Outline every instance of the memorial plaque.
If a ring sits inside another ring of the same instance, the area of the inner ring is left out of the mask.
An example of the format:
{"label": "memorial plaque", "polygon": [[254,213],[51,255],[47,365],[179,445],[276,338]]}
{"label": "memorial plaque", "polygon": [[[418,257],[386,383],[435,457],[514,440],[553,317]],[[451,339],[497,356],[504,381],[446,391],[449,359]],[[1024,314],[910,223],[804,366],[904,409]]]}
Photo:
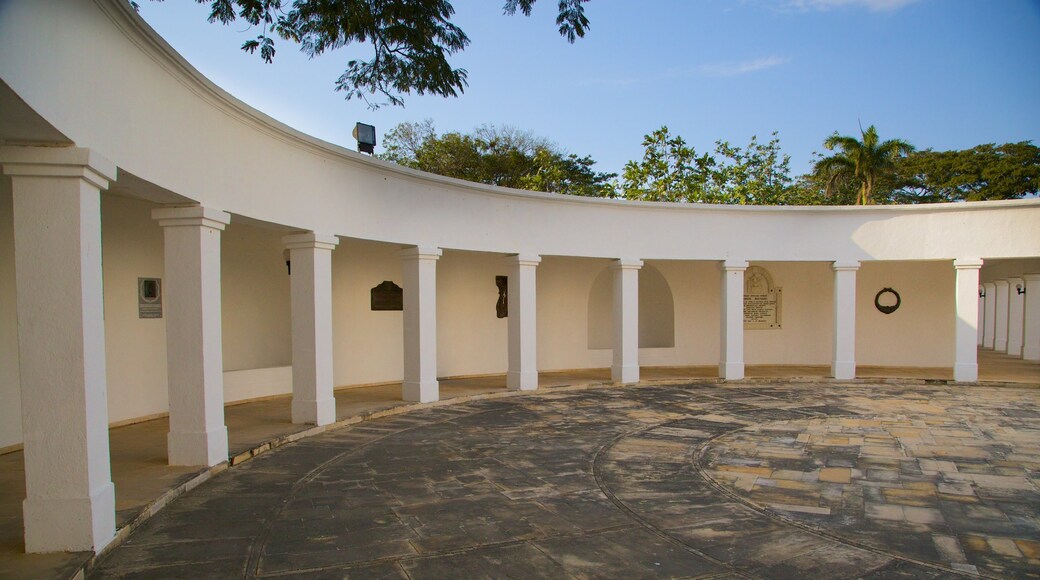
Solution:
{"label": "memorial plaque", "polygon": [[138,278],[138,285],[139,309],[139,318],[144,319],[153,319],[162,318],[162,302],[161,279],[157,278]]}
{"label": "memorial plaque", "polygon": [[506,318],[508,315],[508,276],[496,276],[496,285],[498,289],[498,299],[496,305],[496,312],[497,318]]}
{"label": "memorial plaque", "polygon": [[743,309],[745,330],[782,329],[782,289],[775,286],[768,271],[758,266],[751,266],[745,271],[744,284],[744,300]]}
{"label": "memorial plaque", "polygon": [[391,281],[385,281],[371,289],[371,311],[403,311],[403,289]]}

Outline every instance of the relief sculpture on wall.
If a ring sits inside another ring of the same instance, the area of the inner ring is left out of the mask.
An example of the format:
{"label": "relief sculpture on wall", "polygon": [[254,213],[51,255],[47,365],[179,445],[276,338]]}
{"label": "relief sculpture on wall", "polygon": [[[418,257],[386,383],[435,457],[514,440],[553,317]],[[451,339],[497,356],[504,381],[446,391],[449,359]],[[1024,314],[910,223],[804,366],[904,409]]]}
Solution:
{"label": "relief sculpture on wall", "polygon": [[782,289],[775,286],[771,276],[765,268],[758,266],[749,266],[745,272],[744,277],[744,330],[782,329]]}

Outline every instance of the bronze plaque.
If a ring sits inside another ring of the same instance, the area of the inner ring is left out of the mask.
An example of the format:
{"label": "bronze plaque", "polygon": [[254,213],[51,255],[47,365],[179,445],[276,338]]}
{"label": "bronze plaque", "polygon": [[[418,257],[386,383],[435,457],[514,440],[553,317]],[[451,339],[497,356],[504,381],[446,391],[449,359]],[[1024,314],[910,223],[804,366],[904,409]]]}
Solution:
{"label": "bronze plaque", "polygon": [[403,311],[403,289],[391,281],[385,281],[371,289],[371,311]]}

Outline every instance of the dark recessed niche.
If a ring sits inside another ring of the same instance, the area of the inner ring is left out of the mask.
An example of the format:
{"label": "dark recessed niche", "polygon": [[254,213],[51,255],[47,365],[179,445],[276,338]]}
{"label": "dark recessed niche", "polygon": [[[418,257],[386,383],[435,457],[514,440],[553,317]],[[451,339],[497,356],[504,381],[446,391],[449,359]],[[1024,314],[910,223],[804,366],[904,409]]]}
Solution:
{"label": "dark recessed niche", "polygon": [[385,281],[371,289],[371,311],[403,311],[403,289],[391,281]]}
{"label": "dark recessed niche", "polygon": [[498,290],[498,299],[496,305],[496,312],[497,318],[506,318],[508,315],[508,276],[496,276],[495,279]]}

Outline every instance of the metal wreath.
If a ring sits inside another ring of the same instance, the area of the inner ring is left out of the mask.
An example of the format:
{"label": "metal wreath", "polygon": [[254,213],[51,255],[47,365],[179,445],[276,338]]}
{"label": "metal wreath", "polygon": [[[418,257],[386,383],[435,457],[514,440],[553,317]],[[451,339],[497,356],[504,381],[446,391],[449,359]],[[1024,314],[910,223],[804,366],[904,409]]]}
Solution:
{"label": "metal wreath", "polygon": [[[881,312],[885,314],[890,314],[896,311],[899,307],[901,303],[901,297],[894,289],[885,287],[875,295],[875,307]],[[886,306],[881,304],[879,300],[881,296],[886,293],[890,293],[895,296],[896,301],[894,305]]]}

